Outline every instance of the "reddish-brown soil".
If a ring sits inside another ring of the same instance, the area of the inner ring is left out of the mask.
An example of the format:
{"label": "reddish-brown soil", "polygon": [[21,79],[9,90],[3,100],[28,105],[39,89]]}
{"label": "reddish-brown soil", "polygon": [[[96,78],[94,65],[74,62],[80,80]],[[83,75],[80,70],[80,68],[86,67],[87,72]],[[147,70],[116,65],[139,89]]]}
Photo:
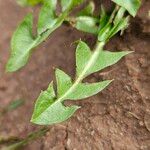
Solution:
{"label": "reddish-brown soil", "polygon": [[[58,125],[50,126],[50,131],[43,137],[36,141],[31,143],[23,149],[28,150],[109,150],[150,150],[150,66],[150,54],[149,49],[150,45],[150,19],[148,16],[148,12],[150,8],[150,0],[145,0],[136,18],[132,19],[131,23],[125,34],[121,37],[119,36],[112,39],[107,46],[107,49],[112,50],[131,50],[135,52],[125,58],[116,65],[99,73],[93,75],[87,80],[92,81],[98,81],[104,79],[116,79],[106,90],[86,100],[75,102],[82,107],[70,120]],[[7,137],[16,136],[22,138],[39,127],[30,123],[30,120],[35,100],[38,96],[41,90],[46,88],[49,83],[54,77],[54,67],[58,67],[64,70],[69,74],[74,75],[75,65],[75,61],[74,56],[75,48],[71,43],[80,38],[88,42],[91,47],[92,47],[95,41],[93,36],[81,33],[70,27],[63,26],[51,35],[49,39],[35,50],[28,64],[20,71],[13,73],[5,73],[5,65],[8,59],[10,47],[10,40],[13,32],[18,24],[27,13],[33,11],[36,16],[37,10],[29,8],[22,8],[17,5],[14,0],[0,0],[0,28],[1,32],[0,39],[0,108],[6,107],[10,101],[20,98],[25,99],[25,104],[19,108],[0,117],[0,137],[9,138]],[[97,0],[99,5],[102,2]],[[106,6],[109,1],[105,1]]]}

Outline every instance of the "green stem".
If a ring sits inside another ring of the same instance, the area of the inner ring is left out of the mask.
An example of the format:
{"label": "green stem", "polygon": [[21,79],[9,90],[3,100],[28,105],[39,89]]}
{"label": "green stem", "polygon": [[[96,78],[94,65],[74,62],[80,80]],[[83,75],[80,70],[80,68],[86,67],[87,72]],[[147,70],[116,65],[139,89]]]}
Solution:
{"label": "green stem", "polygon": [[25,146],[29,143],[39,138],[40,137],[44,136],[49,130],[47,127],[45,127],[41,129],[30,134],[24,139],[21,141],[11,145],[7,147],[2,148],[2,150],[16,150],[20,149],[24,146]]}

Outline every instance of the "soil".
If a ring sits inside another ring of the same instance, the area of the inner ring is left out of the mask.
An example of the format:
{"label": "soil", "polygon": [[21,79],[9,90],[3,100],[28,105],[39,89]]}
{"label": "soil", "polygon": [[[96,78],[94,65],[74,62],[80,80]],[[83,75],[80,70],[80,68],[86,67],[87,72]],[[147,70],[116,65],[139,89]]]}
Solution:
{"label": "soil", "polygon": [[[97,81],[105,79],[115,79],[113,83],[106,89],[100,93],[83,101],[74,102],[82,107],[72,118],[62,124],[49,126],[50,129],[45,136],[31,143],[24,148],[24,150],[109,150],[150,150],[150,66],[150,55],[149,51],[150,33],[150,18],[148,17],[148,13],[150,6],[150,0],[143,0],[143,4],[138,13],[137,17],[133,18],[129,27],[122,37],[117,36],[112,39],[106,47],[107,49],[116,51],[123,50],[131,50],[136,52],[126,57],[116,65],[101,72],[93,74],[87,81]],[[28,133],[35,131],[40,127],[30,123],[30,120],[36,98],[37,98],[41,90],[45,90],[49,83],[54,77],[54,68],[57,67],[65,71],[73,76],[75,68],[75,61],[74,57],[75,47],[72,43],[80,38],[83,40],[88,42],[91,47],[95,44],[95,39],[92,35],[79,32],[71,27],[63,26],[53,33],[48,40],[36,48],[29,62],[24,68],[17,72],[13,73],[5,73],[5,65],[9,57],[10,41],[12,34],[18,24],[28,12],[33,12],[35,16],[37,16],[38,8],[22,8],[16,4],[15,0],[0,0],[0,27],[1,31],[0,42],[0,107],[4,108],[12,101],[16,99],[25,99],[25,104],[17,109],[0,117],[0,137],[7,138],[14,136],[22,138],[26,137]],[[97,1],[97,5],[103,3],[107,6],[111,5],[110,1]]]}

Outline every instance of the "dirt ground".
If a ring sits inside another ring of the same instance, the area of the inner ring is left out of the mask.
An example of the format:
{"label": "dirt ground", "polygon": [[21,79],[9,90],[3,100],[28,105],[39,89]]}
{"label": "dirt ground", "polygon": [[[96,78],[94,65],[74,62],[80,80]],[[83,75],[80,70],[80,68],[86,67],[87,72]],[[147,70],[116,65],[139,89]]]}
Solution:
{"label": "dirt ground", "polygon": [[[148,16],[148,12],[150,8],[150,0],[143,0],[143,4],[136,18],[132,19],[131,23],[128,29],[122,37],[119,36],[112,39],[106,47],[110,50],[131,50],[135,52],[125,58],[116,65],[108,69],[93,75],[87,80],[92,81],[97,81],[105,79],[116,79],[107,89],[100,93],[83,101],[74,102],[82,107],[71,119],[61,124],[49,127],[50,131],[43,137],[25,147],[24,150],[150,150],[150,51],[150,19]],[[44,90],[52,79],[54,79],[54,68],[57,67],[64,70],[69,74],[74,75],[75,65],[75,61],[74,57],[75,47],[71,43],[81,38],[83,40],[88,42],[91,48],[95,42],[95,38],[91,35],[79,32],[70,27],[63,26],[53,33],[47,41],[36,48],[28,64],[20,71],[13,73],[5,73],[5,65],[9,57],[10,43],[11,36],[17,25],[28,12],[34,12],[35,16],[38,13],[37,9],[26,8],[22,8],[15,3],[15,0],[0,0],[0,28],[1,32],[0,39],[0,108],[4,108],[12,101],[16,99],[21,98],[25,100],[25,104],[17,109],[0,117],[0,137],[6,137],[17,136],[21,138],[25,137],[29,133],[36,130],[39,126],[29,123],[35,101],[41,90]],[[105,5],[109,5],[109,0],[97,1],[97,4],[105,3]]]}

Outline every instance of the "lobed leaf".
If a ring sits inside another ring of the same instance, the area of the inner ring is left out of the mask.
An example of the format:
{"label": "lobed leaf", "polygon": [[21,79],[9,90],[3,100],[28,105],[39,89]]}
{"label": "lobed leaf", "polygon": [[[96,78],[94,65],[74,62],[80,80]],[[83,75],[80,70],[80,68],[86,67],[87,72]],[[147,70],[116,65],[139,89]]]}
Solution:
{"label": "lobed leaf", "polygon": [[111,0],[116,3],[122,7],[124,7],[126,10],[127,8],[127,10],[131,15],[135,17],[136,14],[141,4],[141,1],[139,0]]}
{"label": "lobed leaf", "polygon": [[42,42],[55,30],[62,24],[67,14],[67,12],[63,12],[60,16],[56,18],[54,10],[56,6],[56,0],[50,0],[46,3],[45,3],[41,10],[38,23],[38,33],[36,37],[34,38],[32,34],[32,26],[33,18],[31,14],[27,15],[15,32],[12,38],[11,47],[11,54],[7,64],[6,69],[8,72],[12,72],[17,70],[23,67],[27,62],[32,52],[33,47],[34,48]]}
{"label": "lobed leaf", "polygon": [[66,120],[74,114],[80,107],[75,105],[71,106],[64,106],[63,104],[65,100],[78,100],[89,97],[96,94],[101,91],[109,85],[112,81],[113,80],[108,80],[100,82],[94,83],[82,83],[82,80],[88,75],[107,67],[117,62],[124,56],[128,54],[130,52],[113,52],[103,51],[100,49],[96,48],[96,52],[92,52],[85,42],[80,41],[77,47],[76,52],[76,57],[77,75],[78,75],[75,81],[73,82],[70,76],[69,77],[66,73],[59,69],[56,69],[55,73],[56,77],[57,85],[57,92],[56,96],[52,85],[51,83],[47,91],[42,92],[37,101],[35,107],[31,121],[34,123],[42,125],[47,125],[62,122]]}
{"label": "lobed leaf", "polygon": [[7,71],[11,71],[9,72],[15,71],[26,64],[29,58],[31,51],[31,50],[34,46],[36,42],[36,41],[32,34],[32,30],[33,18],[31,14],[28,14],[23,21],[19,26],[15,32],[12,38],[11,43],[11,49],[12,49],[10,58],[8,62],[6,67]]}
{"label": "lobed leaf", "polygon": [[76,106],[66,107],[59,101],[56,101],[54,92],[55,93],[53,88],[53,84],[51,83],[49,87],[46,91],[42,92],[41,93],[36,103],[35,107],[34,111],[35,110],[32,116],[31,122],[38,123],[36,124],[43,125],[52,124],[62,122],[66,120],[71,116],[73,115],[75,111],[80,107]]}

